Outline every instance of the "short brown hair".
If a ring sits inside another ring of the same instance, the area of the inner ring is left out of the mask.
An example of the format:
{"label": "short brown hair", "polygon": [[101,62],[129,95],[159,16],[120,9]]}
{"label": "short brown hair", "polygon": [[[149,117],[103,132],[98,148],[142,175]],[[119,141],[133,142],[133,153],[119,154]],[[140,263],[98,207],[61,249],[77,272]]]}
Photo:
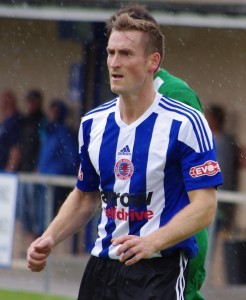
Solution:
{"label": "short brown hair", "polygon": [[135,30],[140,31],[146,33],[147,40],[146,41],[146,51],[151,53],[154,52],[159,52],[162,61],[164,54],[164,37],[157,22],[145,8],[144,6],[138,5],[130,5],[120,9],[120,10],[113,15],[110,19],[106,21],[106,25],[108,37],[114,30],[118,31]]}

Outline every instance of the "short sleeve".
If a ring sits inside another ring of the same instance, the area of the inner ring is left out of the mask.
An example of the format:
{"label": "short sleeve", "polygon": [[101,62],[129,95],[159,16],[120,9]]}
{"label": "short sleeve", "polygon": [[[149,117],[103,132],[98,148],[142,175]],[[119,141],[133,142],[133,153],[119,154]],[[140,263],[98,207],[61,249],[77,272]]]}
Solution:
{"label": "short sleeve", "polygon": [[216,156],[216,152],[215,145],[212,133],[206,122],[205,118],[200,118],[200,133],[194,126],[191,122],[187,122],[185,126],[181,127],[181,132],[179,138],[179,151],[181,158],[181,168],[185,186],[187,191],[206,188],[211,187],[217,187],[223,183],[221,172],[218,161]]}
{"label": "short sleeve", "polygon": [[90,133],[92,122],[92,120],[86,122],[85,123],[81,122],[78,139],[79,139],[79,148],[80,164],[78,176],[77,185],[76,183],[77,188],[83,191],[88,192],[98,191],[99,187],[99,176],[96,171],[90,159],[88,151],[88,147],[90,140]]}

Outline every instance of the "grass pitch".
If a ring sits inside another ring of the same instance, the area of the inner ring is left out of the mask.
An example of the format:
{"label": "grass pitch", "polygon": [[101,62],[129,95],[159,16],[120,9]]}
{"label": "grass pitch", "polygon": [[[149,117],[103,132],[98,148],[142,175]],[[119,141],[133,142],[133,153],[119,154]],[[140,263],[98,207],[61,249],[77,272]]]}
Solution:
{"label": "grass pitch", "polygon": [[60,296],[56,296],[43,294],[39,294],[26,292],[18,291],[0,290],[0,299],[9,300],[50,300],[73,300],[75,299]]}

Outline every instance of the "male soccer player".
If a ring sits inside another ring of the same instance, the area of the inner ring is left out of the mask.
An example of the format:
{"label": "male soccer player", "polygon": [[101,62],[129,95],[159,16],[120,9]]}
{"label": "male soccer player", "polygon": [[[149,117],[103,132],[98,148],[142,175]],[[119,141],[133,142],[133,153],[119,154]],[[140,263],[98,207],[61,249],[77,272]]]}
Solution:
{"label": "male soccer player", "polygon": [[[45,266],[47,257],[54,246],[84,226],[99,205],[101,205],[101,215],[98,227],[98,235],[81,283],[78,299],[99,299],[110,300],[139,298],[143,300],[158,299],[172,300],[185,298],[185,289],[189,259],[197,255],[197,246],[193,235],[212,222],[216,209],[216,187],[223,182],[215,153],[212,134],[202,114],[186,105],[164,97],[153,89],[153,77],[161,62],[163,55],[163,36],[158,26],[148,21],[134,19],[127,13],[110,19],[107,23],[108,30],[107,61],[109,72],[111,90],[119,96],[87,113],[81,123],[79,135],[81,164],[76,187],[66,200],[56,217],[42,236],[32,243],[28,250],[28,266],[33,271],[41,271]],[[100,193],[101,201],[97,200]]]}
{"label": "male soccer player", "polygon": [[[160,67],[154,75],[154,86],[155,90],[166,97],[175,99],[192,107],[202,112],[203,110],[199,98],[195,92],[191,89],[185,81],[171,74],[166,70]],[[208,229],[204,228],[196,234],[196,240],[198,247],[198,253],[195,258],[191,259],[189,265],[188,278],[186,290],[186,296],[187,300],[199,300],[204,299],[199,291],[205,279],[206,272],[205,269],[205,265],[206,255],[208,247],[208,235],[207,230]],[[116,14],[118,16],[123,13],[128,13],[133,18],[141,20],[146,20],[152,22],[157,25],[156,21],[150,13],[146,10],[144,6],[138,5],[129,5],[119,10]]]}

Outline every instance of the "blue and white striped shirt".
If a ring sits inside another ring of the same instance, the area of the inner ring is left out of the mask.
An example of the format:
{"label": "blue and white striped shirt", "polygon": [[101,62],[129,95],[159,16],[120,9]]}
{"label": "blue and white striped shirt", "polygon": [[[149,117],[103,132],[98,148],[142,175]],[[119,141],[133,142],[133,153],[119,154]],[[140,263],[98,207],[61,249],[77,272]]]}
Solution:
{"label": "blue and white striped shirt", "polygon": [[[156,230],[165,224],[189,203],[188,191],[221,185],[222,181],[221,173],[217,161],[214,146],[213,136],[203,115],[196,110],[175,100],[164,97],[157,93],[154,101],[147,111],[138,119],[130,125],[125,124],[120,118],[119,103],[119,97],[102,105],[86,114],[82,120],[79,135],[80,155],[81,163],[77,187],[83,191],[90,192],[100,190],[102,202],[102,211],[98,226],[98,237],[92,250],[92,255],[117,259],[116,251],[118,247],[114,247],[111,243],[111,239],[126,234],[144,236]],[[174,246],[152,256],[157,257],[170,252],[177,248],[182,248],[188,257],[192,257],[197,254],[196,238],[192,237]]]}

